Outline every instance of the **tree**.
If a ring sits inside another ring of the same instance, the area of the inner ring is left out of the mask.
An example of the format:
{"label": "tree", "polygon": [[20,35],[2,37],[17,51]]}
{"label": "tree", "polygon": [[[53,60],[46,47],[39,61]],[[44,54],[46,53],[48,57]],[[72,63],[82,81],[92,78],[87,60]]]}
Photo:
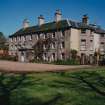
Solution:
{"label": "tree", "polygon": [[0,49],[7,49],[6,40],[6,39],[3,33],[1,31],[0,34]]}
{"label": "tree", "polygon": [[77,55],[77,51],[73,49],[69,52],[71,53],[71,58],[75,60],[76,60]]}
{"label": "tree", "polygon": [[100,55],[100,49],[96,50],[98,51],[95,51],[94,56],[94,60],[96,65],[97,64],[98,65],[101,53]]}
{"label": "tree", "polygon": [[[51,43],[54,43],[55,41],[55,39],[53,39],[49,37],[45,39],[40,38],[35,44],[33,47],[35,55],[34,53],[35,57],[35,59],[41,61],[43,60],[43,54],[44,52],[48,52],[50,48]],[[44,47],[44,44],[46,48],[44,49],[43,45]]]}

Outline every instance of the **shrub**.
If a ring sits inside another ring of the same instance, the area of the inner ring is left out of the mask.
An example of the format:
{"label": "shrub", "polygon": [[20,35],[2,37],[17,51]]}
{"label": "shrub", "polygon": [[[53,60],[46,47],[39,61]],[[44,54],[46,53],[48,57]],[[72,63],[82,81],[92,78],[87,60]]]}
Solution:
{"label": "shrub", "polygon": [[73,59],[69,59],[67,60],[58,60],[53,62],[54,64],[61,65],[79,65],[80,64],[79,61]]}
{"label": "shrub", "polygon": [[102,60],[98,62],[99,64],[99,66],[105,66],[105,59]]}
{"label": "shrub", "polygon": [[15,56],[11,56],[7,55],[5,56],[0,56],[0,60],[6,60],[13,61],[17,61],[17,57]]}

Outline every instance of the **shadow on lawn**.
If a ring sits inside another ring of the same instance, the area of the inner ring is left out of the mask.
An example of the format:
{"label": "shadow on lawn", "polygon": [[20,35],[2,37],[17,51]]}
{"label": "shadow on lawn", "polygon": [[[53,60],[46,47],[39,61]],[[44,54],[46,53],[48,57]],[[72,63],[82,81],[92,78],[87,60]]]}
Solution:
{"label": "shadow on lawn", "polygon": [[[73,89],[77,91],[86,92],[93,92],[101,96],[104,96],[105,98],[105,77],[100,74],[101,73],[93,72],[86,72],[87,71],[83,72],[67,73],[66,72],[62,73],[57,73],[56,76],[61,78],[59,78],[55,79],[48,82],[49,81],[45,81],[41,78],[39,78],[29,79],[29,76],[27,79],[27,75],[26,74],[16,75],[18,76],[4,74],[2,72],[0,75],[0,105],[34,105],[54,105],[58,102],[64,98],[63,93],[61,93],[57,92],[54,96],[52,96],[48,99],[45,101],[44,102],[41,98],[35,97],[34,97],[27,95],[26,91],[22,91],[21,89],[27,88],[27,90],[29,86],[36,86],[41,85],[39,86],[43,87],[43,85],[48,86],[48,88],[55,88],[56,90],[61,88],[63,89],[65,88],[71,91],[73,91],[69,89]],[[16,92],[17,90],[18,94],[13,95],[15,96],[14,100],[15,99],[14,102],[12,102],[10,98],[13,92],[17,93]],[[20,96],[17,98],[16,98],[18,95]],[[45,84],[42,84],[43,83]]]}
{"label": "shadow on lawn", "polygon": [[[62,100],[62,95],[58,93],[50,99],[46,101],[44,101],[40,98],[36,97],[24,96],[22,102],[19,103],[19,102],[14,105],[53,105],[55,105],[61,98]],[[15,104],[13,102],[13,105]],[[18,101],[19,101],[19,100],[18,99]]]}
{"label": "shadow on lawn", "polygon": [[[18,74],[16,75],[14,74],[0,73],[0,105],[15,105],[13,104],[18,105],[54,105],[58,100],[62,98],[62,95],[60,93],[56,93],[55,96],[51,97],[50,99],[45,102],[40,98],[36,97],[33,97],[27,94],[27,93],[24,89],[24,88],[28,89],[29,86],[34,86],[32,85],[37,86],[38,84],[42,84],[39,82],[43,79],[33,79],[35,80],[27,78],[27,75],[25,74]],[[14,96],[13,94],[14,92]]]}
{"label": "shadow on lawn", "polygon": [[[65,80],[63,81],[55,80],[55,83],[59,85],[58,86],[67,88],[71,88],[75,89],[79,91],[83,91],[85,92],[89,91],[94,92],[99,95],[104,96],[105,96],[105,77],[98,73],[94,72],[89,72],[83,71],[85,72],[78,72],[70,74],[62,73],[61,72],[61,76],[64,76],[65,78]],[[68,81],[64,81],[67,79],[68,79]],[[54,86],[53,84],[52,86]]]}

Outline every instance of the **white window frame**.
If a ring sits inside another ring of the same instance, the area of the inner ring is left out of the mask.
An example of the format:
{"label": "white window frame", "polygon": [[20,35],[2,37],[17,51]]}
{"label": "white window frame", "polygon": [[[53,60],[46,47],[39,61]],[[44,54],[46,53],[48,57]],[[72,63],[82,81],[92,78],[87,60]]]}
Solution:
{"label": "white window frame", "polygon": [[17,40],[15,36],[14,38],[14,42],[18,41]]}
{"label": "white window frame", "polygon": [[92,51],[94,48],[93,44],[93,40],[90,40],[90,50]]}
{"label": "white window frame", "polygon": [[86,49],[86,39],[81,39],[80,50],[85,51]]}
{"label": "white window frame", "polygon": [[53,32],[52,34],[52,38],[55,38],[55,34]]}
{"label": "white window frame", "polygon": [[63,42],[61,42],[60,47],[62,49],[65,47],[62,45],[66,43]]}
{"label": "white window frame", "polygon": [[29,40],[32,40],[32,35],[29,35]]}
{"label": "white window frame", "polygon": [[13,38],[10,38],[10,42],[13,42]]}

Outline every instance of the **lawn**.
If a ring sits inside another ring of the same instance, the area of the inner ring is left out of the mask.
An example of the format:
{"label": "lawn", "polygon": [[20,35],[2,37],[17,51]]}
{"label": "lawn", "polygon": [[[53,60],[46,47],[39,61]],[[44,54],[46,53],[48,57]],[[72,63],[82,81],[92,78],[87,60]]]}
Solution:
{"label": "lawn", "polygon": [[87,69],[89,70],[85,71],[87,70],[82,70],[75,72],[68,72],[50,73],[40,73],[28,74],[22,84],[16,89],[11,93],[11,105],[105,105],[105,68],[98,68],[94,70]]}

